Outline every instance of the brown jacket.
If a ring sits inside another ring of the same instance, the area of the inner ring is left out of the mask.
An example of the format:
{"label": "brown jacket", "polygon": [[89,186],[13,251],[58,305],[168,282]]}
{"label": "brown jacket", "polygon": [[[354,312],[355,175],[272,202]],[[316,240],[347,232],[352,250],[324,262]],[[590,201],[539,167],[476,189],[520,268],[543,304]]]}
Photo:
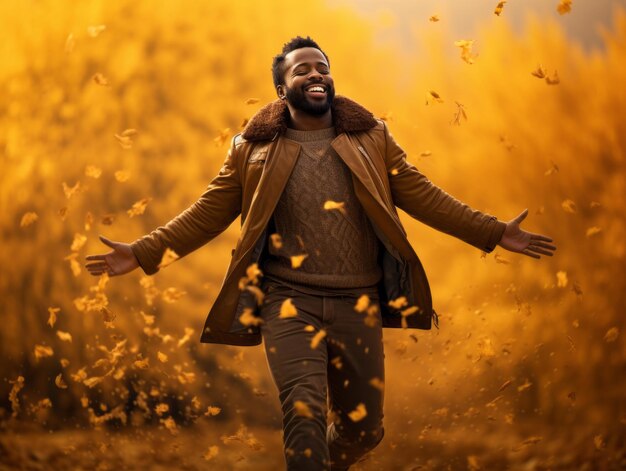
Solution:
{"label": "brown jacket", "polygon": [[[371,221],[383,248],[380,260],[383,270],[383,277],[379,285],[384,327],[401,327],[430,329],[432,319],[437,323],[427,277],[398,217],[396,206],[423,223],[460,239],[486,252],[491,252],[500,240],[506,225],[494,217],[468,207],[433,184],[411,164],[407,162],[405,153],[394,140],[383,121],[375,119],[369,111],[347,98],[337,96],[334,101],[332,112],[337,135],[331,145],[351,171],[355,193]],[[244,306],[244,297],[239,288],[239,280],[246,275],[246,268],[259,261],[267,242],[267,226],[300,151],[300,144],[282,137],[288,122],[288,110],[282,101],[278,100],[262,108],[250,121],[242,133],[234,137],[223,166],[206,190],[195,203],[165,225],[132,243],[131,247],[145,273],[149,275],[156,273],[164,251],[169,247],[182,257],[197,249],[221,233],[241,214],[241,232],[221,289],[205,322],[200,342],[239,345],[255,345],[261,342],[259,328],[241,325],[239,318]],[[398,309],[389,305],[389,301],[403,297],[408,301]]]}

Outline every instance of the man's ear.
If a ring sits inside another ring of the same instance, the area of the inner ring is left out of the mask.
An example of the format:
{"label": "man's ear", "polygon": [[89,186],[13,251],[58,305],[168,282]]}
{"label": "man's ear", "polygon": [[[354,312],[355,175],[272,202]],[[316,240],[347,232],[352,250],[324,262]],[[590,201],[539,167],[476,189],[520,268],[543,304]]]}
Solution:
{"label": "man's ear", "polygon": [[286,88],[282,85],[278,85],[276,88],[277,94],[280,99],[285,99],[285,97],[286,97],[284,88]]}

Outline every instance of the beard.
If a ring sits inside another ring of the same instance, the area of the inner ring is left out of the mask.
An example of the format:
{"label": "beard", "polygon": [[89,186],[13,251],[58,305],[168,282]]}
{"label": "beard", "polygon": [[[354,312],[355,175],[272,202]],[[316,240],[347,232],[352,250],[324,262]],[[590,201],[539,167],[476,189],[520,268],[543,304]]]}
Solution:
{"label": "beard", "polygon": [[326,100],[320,103],[310,102],[303,89],[297,88],[292,88],[286,87],[286,98],[289,104],[295,108],[308,114],[316,116],[320,116],[326,113],[331,108],[335,93],[333,85],[328,85],[327,88]]}

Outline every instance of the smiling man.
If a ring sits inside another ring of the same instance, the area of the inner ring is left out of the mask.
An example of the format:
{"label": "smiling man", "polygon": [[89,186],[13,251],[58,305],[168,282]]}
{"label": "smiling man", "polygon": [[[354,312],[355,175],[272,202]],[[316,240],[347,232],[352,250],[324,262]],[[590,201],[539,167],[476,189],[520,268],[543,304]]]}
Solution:
{"label": "smiling man", "polygon": [[384,357],[382,327],[429,329],[437,322],[426,275],[400,221],[396,207],[428,225],[489,253],[497,246],[535,258],[552,254],[556,248],[549,237],[524,231],[519,227],[528,210],[506,223],[467,206],[433,184],[410,163],[383,123],[355,101],[335,95],[328,57],[312,39],[297,37],[288,42],[273,62],[273,80],[278,99],[261,109],[250,121],[243,132],[234,137],[223,167],[197,201],[165,225],[130,244],[100,239],[114,250],[106,254],[88,256],[87,268],[94,275],[122,275],[140,266],[147,274],[155,274],[167,247],[184,257],[221,233],[241,214],[242,230],[222,287],[205,322],[201,342],[256,346],[263,340],[269,368],[277,387],[282,410],[285,459],[289,470],[347,469],[381,441],[383,434]]}

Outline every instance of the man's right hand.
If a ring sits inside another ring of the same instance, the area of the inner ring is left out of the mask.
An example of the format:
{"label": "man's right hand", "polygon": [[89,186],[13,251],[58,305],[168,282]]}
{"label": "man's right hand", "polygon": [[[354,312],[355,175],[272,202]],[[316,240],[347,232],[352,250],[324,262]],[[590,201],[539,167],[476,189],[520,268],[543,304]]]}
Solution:
{"label": "man's right hand", "polygon": [[99,236],[100,240],[106,245],[114,250],[105,254],[90,255],[85,258],[90,262],[85,265],[86,269],[94,276],[99,276],[106,273],[111,276],[123,275],[139,267],[139,263],[131,249],[129,244],[109,240],[103,236]]}

